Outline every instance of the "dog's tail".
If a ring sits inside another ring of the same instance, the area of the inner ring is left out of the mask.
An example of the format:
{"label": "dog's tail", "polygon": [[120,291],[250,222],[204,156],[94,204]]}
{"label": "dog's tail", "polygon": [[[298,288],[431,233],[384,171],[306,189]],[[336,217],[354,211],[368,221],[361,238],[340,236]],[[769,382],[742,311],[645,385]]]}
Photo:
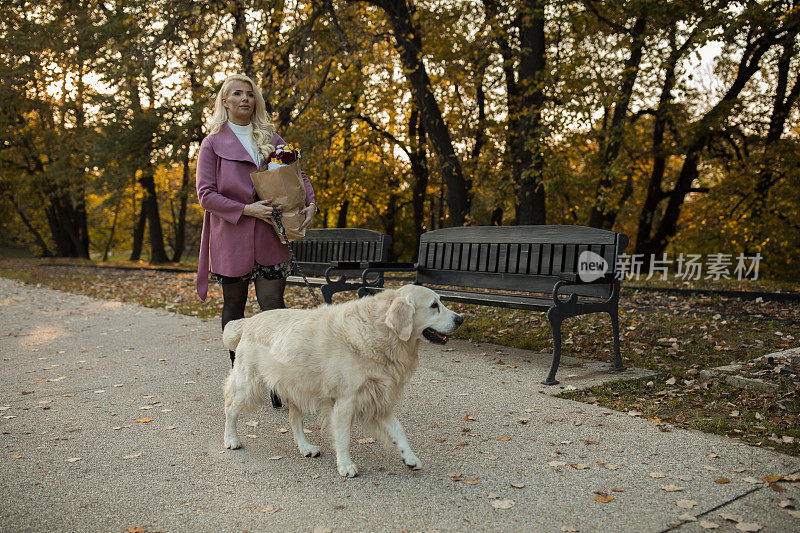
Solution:
{"label": "dog's tail", "polygon": [[244,323],[244,319],[237,320],[232,320],[226,324],[223,333],[223,343],[228,349],[235,352],[241,339]]}

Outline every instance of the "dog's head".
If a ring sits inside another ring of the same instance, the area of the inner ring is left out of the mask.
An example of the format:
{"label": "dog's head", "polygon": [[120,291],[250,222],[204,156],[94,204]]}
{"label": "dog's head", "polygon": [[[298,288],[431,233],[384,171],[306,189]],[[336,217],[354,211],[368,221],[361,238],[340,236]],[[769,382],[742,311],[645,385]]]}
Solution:
{"label": "dog's head", "polygon": [[417,285],[405,285],[396,291],[387,313],[385,322],[398,336],[403,342],[421,335],[431,342],[438,344],[445,344],[448,340],[450,334],[454,333],[463,322],[463,317],[445,307],[437,294],[433,290]]}

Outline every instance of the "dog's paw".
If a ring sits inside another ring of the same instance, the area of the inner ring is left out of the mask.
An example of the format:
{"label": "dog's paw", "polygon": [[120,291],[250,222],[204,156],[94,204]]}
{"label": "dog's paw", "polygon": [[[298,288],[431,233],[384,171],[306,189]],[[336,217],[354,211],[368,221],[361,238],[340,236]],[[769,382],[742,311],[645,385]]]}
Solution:
{"label": "dog's paw", "polygon": [[412,452],[407,452],[409,453],[403,454],[403,460],[406,466],[413,470],[418,470],[422,468],[422,463],[420,459]]}
{"label": "dog's paw", "polygon": [[241,448],[242,444],[240,439],[236,436],[237,437],[232,437],[225,435],[225,448],[230,449],[236,449]]}
{"label": "dog's paw", "polygon": [[342,463],[338,464],[338,472],[344,477],[352,478],[358,476],[358,470],[355,464],[351,462],[347,463]]}
{"label": "dog's paw", "polygon": [[304,445],[298,445],[299,449],[302,455],[306,457],[317,457],[320,455],[320,451],[319,447],[311,444]]}

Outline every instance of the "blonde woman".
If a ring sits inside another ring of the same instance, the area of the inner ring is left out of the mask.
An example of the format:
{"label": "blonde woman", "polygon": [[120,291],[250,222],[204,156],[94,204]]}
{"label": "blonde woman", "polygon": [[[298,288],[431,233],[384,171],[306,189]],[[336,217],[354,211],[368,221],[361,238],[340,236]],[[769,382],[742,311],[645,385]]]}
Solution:
{"label": "blonde woman", "polygon": [[[205,211],[198,264],[197,293],[202,300],[206,299],[209,276],[221,284],[223,293],[222,328],[231,320],[243,318],[250,280],[254,283],[259,307],[264,310],[286,307],[283,298],[287,276],[290,270],[290,252],[266,221],[274,214],[269,200],[257,201],[250,174],[258,169],[277,144],[285,144],[268,118],[263,97],[254,82],[245,75],[232,75],[225,80],[216,98],[208,136],[203,140],[199,151],[196,178],[199,203]],[[300,229],[310,227],[317,211],[314,201],[314,192],[308,177],[302,173],[306,191],[305,221]],[[232,366],[236,355],[231,350],[230,357]]]}

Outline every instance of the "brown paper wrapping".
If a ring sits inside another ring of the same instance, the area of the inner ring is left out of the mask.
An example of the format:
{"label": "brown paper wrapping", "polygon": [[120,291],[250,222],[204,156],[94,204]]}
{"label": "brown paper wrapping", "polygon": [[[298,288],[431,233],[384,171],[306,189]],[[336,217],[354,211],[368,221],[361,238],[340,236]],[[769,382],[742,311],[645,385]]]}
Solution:
{"label": "brown paper wrapping", "polygon": [[[291,242],[305,236],[305,231],[299,229],[305,219],[305,215],[299,212],[305,208],[306,191],[297,161],[271,170],[260,170],[250,174],[257,195],[260,200],[272,199],[271,206],[279,208],[282,214],[281,218],[286,234],[287,239]],[[280,239],[281,237],[280,229],[271,217],[268,221],[273,227]]]}

